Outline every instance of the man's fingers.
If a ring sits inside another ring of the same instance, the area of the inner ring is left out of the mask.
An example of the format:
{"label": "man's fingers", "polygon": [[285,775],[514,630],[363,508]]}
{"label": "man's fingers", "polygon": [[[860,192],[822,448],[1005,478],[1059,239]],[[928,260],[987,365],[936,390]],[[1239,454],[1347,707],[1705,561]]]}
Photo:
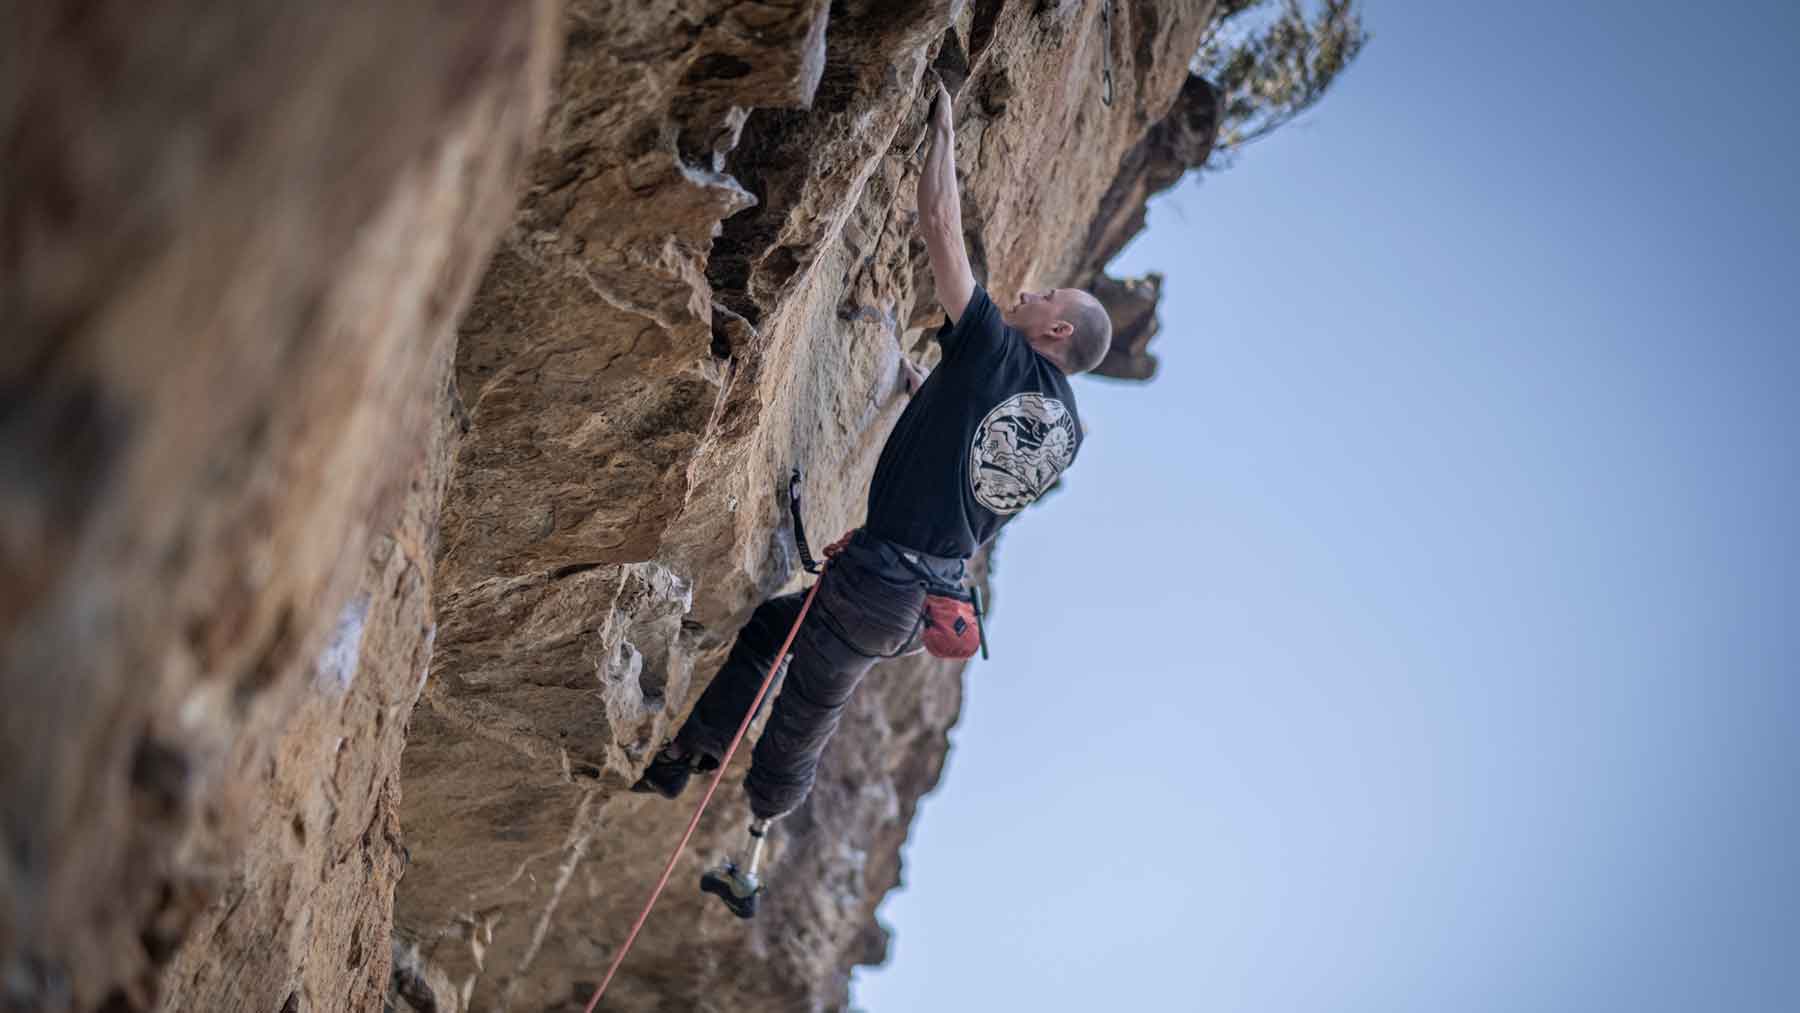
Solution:
{"label": "man's fingers", "polygon": [[934,92],[928,113],[927,124],[918,141],[914,146],[910,158],[915,159],[930,145],[935,145],[934,138],[941,133],[953,133],[953,125],[950,107],[950,96],[941,79],[935,81]]}
{"label": "man's fingers", "polygon": [[946,125],[951,124],[951,99],[947,89],[940,78],[936,83],[936,92],[932,111],[935,119]]}

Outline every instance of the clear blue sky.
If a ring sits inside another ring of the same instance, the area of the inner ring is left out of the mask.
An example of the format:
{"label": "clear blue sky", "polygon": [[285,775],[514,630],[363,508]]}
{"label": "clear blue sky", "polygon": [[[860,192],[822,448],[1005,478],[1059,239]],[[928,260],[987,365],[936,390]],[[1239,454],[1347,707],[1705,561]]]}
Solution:
{"label": "clear blue sky", "polygon": [[1063,491],[1015,523],[1001,539],[991,662],[974,666],[944,785],[924,802],[905,856],[907,885],[880,910],[897,935],[888,968],[858,974],[854,1001],[874,1013],[918,1011],[1800,1011],[1800,363],[1795,4],[1366,2],[1375,42],[1309,122],[1250,150],[1234,171],[1187,182],[1152,206],[1149,229],[1115,268],[1166,272],[1160,378],[1147,388],[1088,382],[1077,389],[1092,434]]}

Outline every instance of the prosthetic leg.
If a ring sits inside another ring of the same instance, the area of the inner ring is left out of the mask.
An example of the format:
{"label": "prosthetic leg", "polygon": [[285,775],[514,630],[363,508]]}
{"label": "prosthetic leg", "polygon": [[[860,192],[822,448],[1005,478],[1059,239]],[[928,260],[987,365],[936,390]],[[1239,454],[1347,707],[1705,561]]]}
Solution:
{"label": "prosthetic leg", "polygon": [[756,872],[772,820],[754,819],[750,823],[741,863],[728,857],[720,867],[706,872],[701,878],[700,887],[702,891],[719,897],[739,919],[749,919],[755,915],[763,887]]}

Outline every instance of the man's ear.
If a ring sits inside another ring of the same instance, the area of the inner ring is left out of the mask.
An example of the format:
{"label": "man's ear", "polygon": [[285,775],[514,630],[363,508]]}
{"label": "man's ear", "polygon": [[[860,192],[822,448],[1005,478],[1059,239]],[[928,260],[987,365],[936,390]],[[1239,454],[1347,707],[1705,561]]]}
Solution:
{"label": "man's ear", "polygon": [[1072,324],[1065,320],[1057,319],[1049,326],[1049,332],[1054,336],[1060,340],[1067,340],[1072,334],[1074,329]]}

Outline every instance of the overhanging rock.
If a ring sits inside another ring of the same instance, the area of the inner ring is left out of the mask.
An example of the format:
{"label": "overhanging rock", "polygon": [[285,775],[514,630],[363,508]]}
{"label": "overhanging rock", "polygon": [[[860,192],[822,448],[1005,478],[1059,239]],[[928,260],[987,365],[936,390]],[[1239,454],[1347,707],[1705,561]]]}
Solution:
{"label": "overhanging rock", "polygon": [[[913,231],[914,185],[934,60],[967,75],[956,95],[966,214],[976,258],[998,297],[1031,283],[1065,284],[1087,269],[1090,238],[1158,179],[1169,153],[1142,147],[1180,90],[1211,4],[1118,4],[1114,19],[1115,106],[1100,104],[1100,3],[835,4],[823,34],[823,63],[806,104],[820,4],[766,10],[764,35],[680,31],[646,62],[632,23],[589,32],[582,4],[528,199],[463,329],[457,387],[472,424],[445,507],[434,672],[408,734],[401,819],[413,861],[398,892],[400,945],[438,976],[438,1008],[578,1009],[605,968],[692,810],[623,790],[691,704],[755,602],[797,580],[781,497],[791,467],[807,473],[808,524],[824,541],[858,522],[874,458],[902,406],[898,356],[930,358],[928,270]],[[780,825],[768,861],[775,890],[757,921],[742,924],[692,886],[741,831],[740,759],[607,1000],[619,1009],[828,1010],[845,1005],[850,968],[885,951],[873,909],[898,879],[898,852],[918,798],[935,783],[960,703],[960,667],[920,657],[876,667],[833,742],[812,800]],[[786,67],[729,86],[744,67]],[[708,104],[727,91],[738,106]]]}

